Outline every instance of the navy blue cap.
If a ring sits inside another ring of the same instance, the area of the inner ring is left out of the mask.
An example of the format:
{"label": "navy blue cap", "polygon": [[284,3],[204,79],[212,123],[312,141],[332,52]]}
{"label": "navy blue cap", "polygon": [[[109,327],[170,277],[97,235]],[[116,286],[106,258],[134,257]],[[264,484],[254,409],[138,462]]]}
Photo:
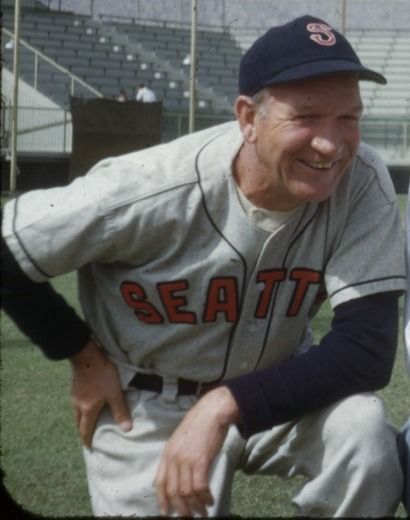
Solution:
{"label": "navy blue cap", "polygon": [[388,83],[383,75],[363,66],[354,50],[345,37],[326,22],[310,15],[306,15],[280,26],[273,27],[260,37],[254,43],[244,55],[241,61],[239,71],[239,93],[251,96],[263,88],[268,86],[301,80],[327,74],[341,72],[352,72],[358,74],[358,78],[384,84]]}

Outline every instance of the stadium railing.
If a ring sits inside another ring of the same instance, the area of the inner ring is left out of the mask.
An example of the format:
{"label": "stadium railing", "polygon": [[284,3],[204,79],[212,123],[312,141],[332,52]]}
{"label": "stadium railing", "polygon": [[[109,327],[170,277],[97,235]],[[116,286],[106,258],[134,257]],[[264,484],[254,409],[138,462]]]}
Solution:
{"label": "stadium railing", "polygon": [[[79,93],[82,95],[87,94],[96,97],[102,97],[102,93],[71,72],[57,63],[53,60],[20,38],[19,42],[22,50],[26,51],[26,59],[28,54],[32,61],[32,78],[24,78],[27,82],[37,89],[39,85],[40,73],[40,67],[45,65],[52,70],[53,73],[66,81],[67,90],[71,96]],[[14,46],[14,33],[5,28],[1,28],[3,40],[5,35]],[[9,65],[11,72],[13,72],[13,64],[11,61]],[[56,80],[56,76],[50,76],[50,80],[54,81]]]}

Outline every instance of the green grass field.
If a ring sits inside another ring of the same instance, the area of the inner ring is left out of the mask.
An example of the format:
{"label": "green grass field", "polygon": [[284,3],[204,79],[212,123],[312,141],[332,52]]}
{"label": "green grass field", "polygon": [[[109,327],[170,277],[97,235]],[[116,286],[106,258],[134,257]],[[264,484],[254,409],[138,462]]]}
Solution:
{"label": "green grass field", "polygon": [[[80,444],[74,425],[69,397],[70,373],[68,362],[51,362],[44,358],[37,348],[26,339],[6,316],[2,314],[1,325],[1,464],[4,484],[15,501],[28,511],[47,517],[91,516]],[[248,517],[262,517],[295,516],[295,511],[291,504],[291,497],[300,480],[285,482],[275,477],[249,477],[238,473],[234,483],[232,514]],[[393,424],[400,427],[408,417],[410,408],[410,383],[405,370],[403,341],[401,336],[392,382],[380,394],[385,400],[389,415]],[[78,310],[76,298],[74,275],[61,276],[52,282]],[[325,305],[314,322],[315,333],[319,336],[327,329],[330,317],[330,309]],[[406,517],[404,510],[401,506],[396,513],[396,517]],[[404,210],[405,196],[400,196],[400,204]]]}

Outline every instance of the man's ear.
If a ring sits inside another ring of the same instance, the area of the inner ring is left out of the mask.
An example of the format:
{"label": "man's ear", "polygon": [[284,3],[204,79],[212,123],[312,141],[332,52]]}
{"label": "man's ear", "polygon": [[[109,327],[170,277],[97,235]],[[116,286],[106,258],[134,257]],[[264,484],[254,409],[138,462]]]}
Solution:
{"label": "man's ear", "polygon": [[242,95],[240,95],[236,100],[234,105],[236,117],[239,123],[244,140],[249,143],[254,143],[256,139],[255,119],[256,115],[256,107],[254,103],[250,97]]}

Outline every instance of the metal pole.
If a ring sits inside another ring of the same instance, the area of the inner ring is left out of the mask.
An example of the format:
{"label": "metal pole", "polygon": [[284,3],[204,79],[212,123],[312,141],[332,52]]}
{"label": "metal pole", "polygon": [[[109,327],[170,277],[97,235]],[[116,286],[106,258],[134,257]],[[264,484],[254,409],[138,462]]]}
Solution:
{"label": "metal pole", "polygon": [[195,126],[195,105],[196,91],[195,87],[196,81],[196,33],[197,11],[197,0],[192,0],[191,19],[191,31],[190,68],[190,87],[189,120],[189,133],[193,133]]}
{"label": "metal pole", "polygon": [[342,0],[342,9],[341,18],[342,16],[341,30],[342,34],[345,34],[346,32],[346,17],[347,5],[346,0]]}
{"label": "metal pole", "polygon": [[67,110],[65,107],[64,112],[64,125],[63,144],[63,149],[64,153],[66,152],[67,134]]}
{"label": "metal pole", "polygon": [[34,79],[33,84],[35,89],[37,89],[38,79],[38,54],[39,53],[35,52],[34,57]]}
{"label": "metal pole", "polygon": [[20,0],[15,0],[14,38],[13,59],[13,72],[14,76],[13,83],[12,119],[11,138],[11,151],[10,174],[10,192],[14,192],[16,189],[17,165],[17,133],[18,101],[19,71],[19,52],[20,30]]}

